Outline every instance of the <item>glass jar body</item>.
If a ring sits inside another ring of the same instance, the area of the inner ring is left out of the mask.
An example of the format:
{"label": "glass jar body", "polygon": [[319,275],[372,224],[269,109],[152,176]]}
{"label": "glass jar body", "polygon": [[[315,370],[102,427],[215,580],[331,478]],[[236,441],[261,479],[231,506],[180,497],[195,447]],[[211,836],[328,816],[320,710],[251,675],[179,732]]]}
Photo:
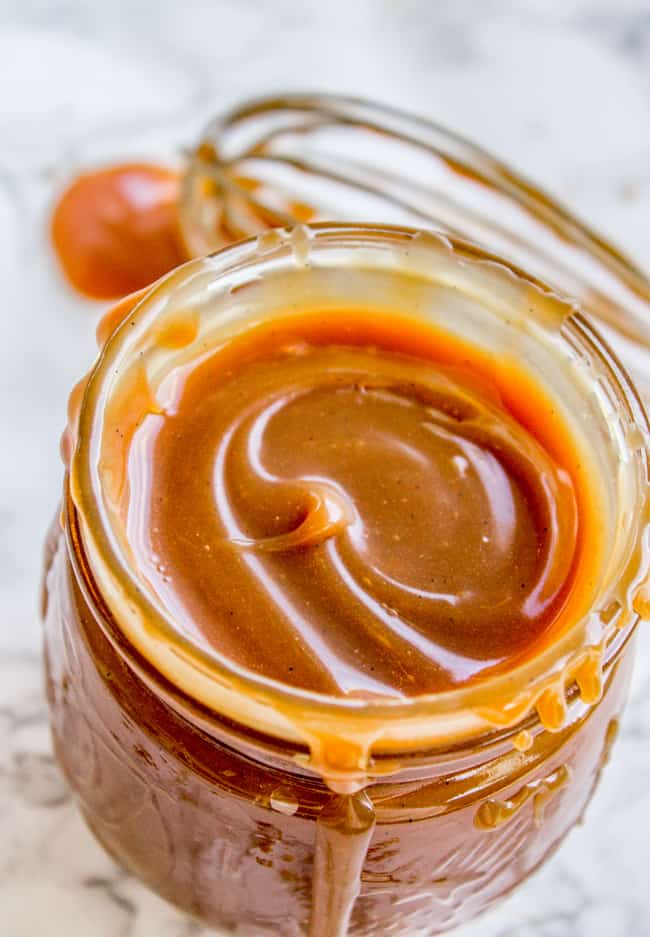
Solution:
{"label": "glass jar body", "polygon": [[[124,647],[119,650],[109,638],[105,616],[95,600],[91,575],[72,537],[55,524],[46,561],[45,639],[48,693],[56,753],[91,830],[117,861],[167,899],[211,925],[229,927],[248,937],[335,934],[319,930],[314,918],[322,871],[315,859],[323,817],[346,811],[350,798],[334,795],[323,782],[287,757],[270,759],[252,738],[238,744],[201,724],[139,677]],[[350,913],[349,937],[369,937],[376,934],[431,937],[470,918],[525,879],[557,845],[580,818],[593,791],[616,733],[617,718],[625,700],[632,655],[629,634],[622,632],[616,657],[607,668],[602,699],[591,708],[570,700],[565,728],[554,734],[529,721],[533,743],[522,752],[512,745],[520,726],[450,750],[400,760],[399,770],[374,779],[365,792],[374,809],[374,825],[367,830],[359,894]]]}

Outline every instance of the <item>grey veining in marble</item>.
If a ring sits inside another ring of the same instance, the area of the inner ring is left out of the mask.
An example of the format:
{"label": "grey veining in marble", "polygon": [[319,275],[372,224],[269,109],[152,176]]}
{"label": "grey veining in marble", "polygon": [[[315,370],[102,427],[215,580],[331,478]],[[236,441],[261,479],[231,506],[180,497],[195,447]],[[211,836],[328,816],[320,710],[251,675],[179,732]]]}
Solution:
{"label": "grey veining in marble", "polygon": [[[192,138],[212,112],[248,94],[305,87],[364,94],[425,113],[474,137],[536,177],[650,268],[650,4],[645,0],[332,0],[328,3],[254,0],[163,2],[152,0],[0,0],[0,609],[0,937],[207,937],[207,932],[183,918],[115,867],[90,838],[71,802],[51,757],[40,678],[37,596],[42,536],[57,500],[62,477],[57,452],[67,392],[94,354],[93,332],[100,308],[68,293],[49,254],[44,232],[52,194],[78,165],[113,156],[167,152]],[[456,933],[461,937],[650,937],[650,634],[644,629],[633,695],[612,761],[583,828],[575,831],[554,859],[520,891],[482,919]]]}

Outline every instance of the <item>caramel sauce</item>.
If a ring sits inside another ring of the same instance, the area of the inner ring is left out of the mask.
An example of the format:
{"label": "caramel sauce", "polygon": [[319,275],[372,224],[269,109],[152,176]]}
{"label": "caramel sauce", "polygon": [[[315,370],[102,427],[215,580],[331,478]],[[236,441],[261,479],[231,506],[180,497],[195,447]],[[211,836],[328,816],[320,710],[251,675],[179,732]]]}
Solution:
{"label": "caramel sauce", "polygon": [[[116,434],[103,449],[105,493],[125,519],[134,561],[181,628],[251,671],[292,686],[338,697],[391,699],[445,691],[509,669],[543,651],[589,608],[600,543],[598,519],[569,433],[544,393],[523,370],[405,319],[349,310],[338,316],[296,316],[257,327],[196,360],[163,386],[154,386],[144,355],[110,402]],[[59,553],[60,594],[50,610],[49,684],[58,750],[93,829],[116,857],[172,900],[216,923],[318,937],[407,932],[413,907],[429,933],[445,931],[464,904],[507,891],[555,845],[590,788],[595,756],[603,767],[615,736],[616,718],[611,718],[598,756],[602,723],[621,704],[614,698],[570,726],[566,689],[575,680],[582,702],[593,707],[603,695],[602,645],[580,651],[542,688],[476,712],[494,725],[511,725],[535,707],[545,732],[520,730],[494,762],[436,777],[377,784],[371,781],[370,739],[351,740],[320,732],[308,739],[313,777],[299,778],[207,740],[165,706],[125,668],[93,620]],[[177,226],[178,176],[157,167],[130,165],[81,176],[62,197],[51,224],[54,244],[71,285],[90,297],[115,297],[143,287],[186,258]],[[242,217],[264,230],[278,219],[234,195],[218,217],[219,244],[240,237]],[[180,350],[194,344],[200,331],[199,315],[190,310],[155,333],[159,349]],[[62,453],[71,460],[84,382],[72,394]],[[117,306],[97,328],[101,345],[140,298],[135,295]],[[309,235],[299,226],[289,235],[297,264],[309,262]],[[274,249],[282,235],[273,230],[259,237],[259,250]],[[291,204],[293,217],[312,218],[309,205]],[[636,597],[639,608],[648,607],[647,589]]]}
{"label": "caramel sauce", "polygon": [[511,820],[532,798],[534,820],[538,825],[542,822],[546,805],[569,781],[570,775],[566,766],[562,765],[544,777],[528,783],[521,788],[510,798],[504,801],[491,799],[484,802],[478,810],[475,819],[476,827],[487,830],[493,830]]}
{"label": "caramel sauce", "polygon": [[127,163],[79,175],[64,192],[55,207],[51,223],[52,242],[63,271],[70,284],[81,294],[94,299],[113,299],[141,289],[189,258],[181,237],[178,222],[179,175],[171,169],[143,163]]}
{"label": "caramel sauce", "polygon": [[[142,356],[128,371],[111,397],[109,438],[103,449],[105,494],[123,520],[134,561],[182,628],[247,668],[293,686],[337,696],[396,698],[447,690],[513,667],[541,652],[588,607],[599,550],[598,516],[569,431],[544,393],[523,370],[423,324],[368,308],[280,316],[201,352],[199,318],[191,308],[156,325],[156,349],[190,350],[183,363],[155,384]],[[481,907],[487,893],[500,894],[530,870],[580,812],[593,783],[592,766],[606,760],[613,723],[606,700],[573,723],[566,708],[566,681],[576,681],[582,701],[593,707],[602,695],[602,646],[583,649],[532,699],[546,732],[521,728],[493,763],[484,756],[452,773],[402,780],[380,778],[368,776],[370,741],[319,733],[309,741],[311,777],[301,779],[207,742],[204,764],[196,753],[207,741],[166,710],[130,675],[92,623],[84,622],[81,657],[92,649],[102,715],[80,704],[130,754],[117,760],[96,745],[97,773],[115,794],[85,780],[86,765],[72,777],[94,830],[111,851],[164,895],[218,924],[273,922],[271,932],[327,937],[377,933],[391,926],[406,934],[415,908],[435,934],[463,917],[463,893]],[[159,827],[142,791],[137,795],[148,830],[118,822],[125,793],[144,770],[155,781],[161,752],[165,773],[177,757],[181,768],[155,802],[177,848],[184,848],[187,827],[205,834],[212,861],[188,859],[194,884],[188,887],[147,844]],[[494,726],[528,716],[532,701],[527,695],[486,714]],[[137,303],[138,295],[126,299],[99,324],[101,343]],[[70,398],[68,451],[73,444],[84,381]],[[74,773],[79,731],[59,755]],[[201,813],[208,789],[211,812],[219,796],[218,816]],[[89,617],[80,598],[68,606]],[[231,822],[245,824],[229,839]]]}
{"label": "caramel sauce", "polygon": [[[584,543],[597,543],[595,520],[568,435],[542,391],[511,366],[411,320],[355,310],[278,319],[247,331],[186,368],[183,377],[154,399],[143,372],[123,399],[122,435],[116,435],[112,499],[125,513],[129,541],[139,567],[179,623],[238,664],[283,683],[331,695],[398,698],[446,690],[506,669],[537,653],[586,605],[593,570]],[[564,723],[564,685],[545,689],[536,705],[545,726],[558,730]],[[580,662],[578,681],[585,696],[597,699],[599,655]],[[192,328],[190,319],[173,334],[172,348]]]}
{"label": "caramel sauce", "polygon": [[534,745],[534,739],[531,733],[527,730],[521,730],[515,737],[513,740],[513,747],[520,752],[526,752]]}
{"label": "caramel sauce", "polygon": [[347,937],[350,919],[361,888],[361,876],[368,849],[376,823],[376,816],[373,803],[365,792],[359,792],[353,796],[335,797],[322,810],[318,818],[316,830],[309,937]]}

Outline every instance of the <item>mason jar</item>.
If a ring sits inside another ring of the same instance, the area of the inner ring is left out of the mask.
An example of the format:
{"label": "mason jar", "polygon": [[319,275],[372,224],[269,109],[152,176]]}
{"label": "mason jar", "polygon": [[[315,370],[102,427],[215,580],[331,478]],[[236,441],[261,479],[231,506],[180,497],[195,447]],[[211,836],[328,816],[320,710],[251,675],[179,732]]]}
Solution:
{"label": "mason jar", "polygon": [[[581,817],[610,754],[628,685],[637,622],[648,609],[649,521],[648,422],[638,393],[614,353],[580,308],[516,265],[464,241],[409,227],[372,224],[313,224],[269,230],[177,269],[143,293],[122,303],[101,332],[107,339],[89,375],[73,393],[63,449],[67,467],[61,515],[52,529],[45,576],[45,639],[48,693],[56,753],[91,831],[119,863],[175,904],[208,923],[251,937],[376,937],[432,937],[472,917],[526,878],[553,850]],[[286,685],[247,670],[193,638],[191,631],[160,604],[131,552],[115,501],[115,485],[125,457],[114,439],[124,420],[124,399],[138,400],[143,414],[161,406],[161,389],[201,354],[256,324],[307,306],[324,311],[359,305],[443,330],[505,363],[513,360],[548,394],[582,457],[585,484],[599,505],[599,555],[586,607],[534,657],[497,675],[437,694],[394,700],[335,698]]]}

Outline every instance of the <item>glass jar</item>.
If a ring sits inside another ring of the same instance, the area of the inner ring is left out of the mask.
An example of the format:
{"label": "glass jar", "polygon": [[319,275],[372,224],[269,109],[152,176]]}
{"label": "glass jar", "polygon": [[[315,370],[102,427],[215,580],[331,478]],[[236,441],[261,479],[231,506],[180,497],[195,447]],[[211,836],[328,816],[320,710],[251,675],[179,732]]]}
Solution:
{"label": "glass jar", "polygon": [[[634,633],[640,614],[647,612],[650,516],[648,422],[638,396],[615,356],[579,310],[512,265],[463,242],[401,227],[318,225],[270,231],[176,270],[119,312],[122,323],[112,332],[84,386],[72,395],[65,451],[69,462],[61,523],[53,530],[46,574],[45,635],[49,698],[56,752],[91,829],[116,859],[162,895],[211,924],[228,926],[246,937],[370,937],[379,934],[432,937],[470,918],[531,874],[581,816],[610,753],[628,684]],[[548,391],[574,439],[602,508],[602,552],[588,610],[532,660],[498,676],[433,696],[387,701],[330,698],[282,685],[241,668],[200,644],[162,607],[132,560],[113,498],[123,459],[113,441],[124,415],[121,402],[136,389],[144,413],[164,406],[164,384],[206,349],[260,320],[311,304],[324,311],[356,304],[429,322],[507,362],[515,359]]]}

